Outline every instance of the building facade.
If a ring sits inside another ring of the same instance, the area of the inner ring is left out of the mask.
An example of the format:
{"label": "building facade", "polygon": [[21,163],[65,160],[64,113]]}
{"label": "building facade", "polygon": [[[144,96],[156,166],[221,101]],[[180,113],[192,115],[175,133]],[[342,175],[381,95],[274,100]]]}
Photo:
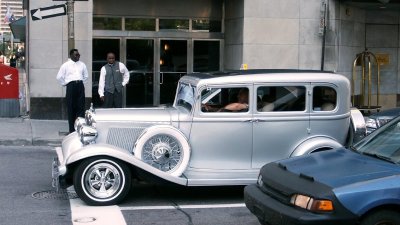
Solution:
{"label": "building facade", "polygon": [[[373,4],[368,3],[356,4],[349,0],[170,0],[122,0],[109,5],[109,0],[89,0],[74,2],[74,33],[73,46],[81,52],[81,61],[85,62],[91,75],[85,86],[88,106],[92,101],[95,106],[100,106],[97,94],[98,79],[101,66],[105,64],[107,52],[114,51],[118,60],[125,63],[131,72],[130,81],[124,91],[124,106],[131,107],[147,105],[154,106],[171,103],[178,79],[186,73],[238,69],[245,64],[251,69],[307,69],[335,71],[355,80],[354,91],[358,101],[366,89],[372,97],[371,105],[379,105],[385,108],[399,106],[399,34],[400,12],[397,1],[384,5],[378,1]],[[61,64],[67,60],[71,42],[68,15],[35,20],[27,14],[27,60],[26,67],[29,86],[29,111],[31,118],[50,119],[66,119],[66,111],[64,99],[65,87],[60,86],[55,78]],[[58,1],[44,0],[29,0],[28,11],[35,9],[57,5]],[[380,60],[380,86],[377,86],[377,67],[372,57],[355,60],[357,55],[366,50]],[[372,82],[361,83],[361,64],[367,64],[371,61]],[[379,103],[374,99],[379,94]]]}

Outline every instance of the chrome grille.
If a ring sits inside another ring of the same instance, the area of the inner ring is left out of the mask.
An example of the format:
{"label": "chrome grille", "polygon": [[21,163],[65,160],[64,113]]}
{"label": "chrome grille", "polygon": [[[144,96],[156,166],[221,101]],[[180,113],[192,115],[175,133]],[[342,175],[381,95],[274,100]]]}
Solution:
{"label": "chrome grille", "polygon": [[133,151],[134,144],[138,138],[145,128],[143,127],[137,127],[135,128],[110,128],[108,133],[107,140],[107,144],[113,145],[127,150],[131,152]]}

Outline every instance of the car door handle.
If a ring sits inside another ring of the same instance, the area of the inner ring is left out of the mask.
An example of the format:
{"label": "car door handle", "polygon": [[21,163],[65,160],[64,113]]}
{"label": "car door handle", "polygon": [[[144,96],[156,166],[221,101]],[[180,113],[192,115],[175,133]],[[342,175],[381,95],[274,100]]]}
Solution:
{"label": "car door handle", "polygon": [[266,122],[266,120],[258,119],[253,119],[253,122],[257,123],[260,122]]}
{"label": "car door handle", "polygon": [[260,122],[266,122],[266,120],[254,119],[251,119],[243,121],[246,122],[257,123]]}

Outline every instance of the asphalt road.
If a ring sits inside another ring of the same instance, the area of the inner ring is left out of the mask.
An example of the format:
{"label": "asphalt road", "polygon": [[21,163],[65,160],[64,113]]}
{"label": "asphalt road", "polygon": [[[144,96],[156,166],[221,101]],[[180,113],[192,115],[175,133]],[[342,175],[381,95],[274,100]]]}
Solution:
{"label": "asphalt road", "polygon": [[[22,225],[26,224],[33,225],[55,225],[74,224],[109,225],[109,222],[103,222],[98,218],[107,217],[115,225],[119,224],[140,225],[223,225],[259,225],[257,219],[248,211],[243,202],[243,187],[185,187],[174,185],[159,185],[135,182],[131,191],[123,203],[112,208],[88,207],[83,203],[70,191],[54,192],[51,186],[51,163],[55,153],[53,147],[27,146],[16,147],[0,146],[0,224],[11,225]],[[84,212],[88,208],[91,216],[77,218],[76,213]],[[121,215],[122,221],[117,223],[117,218],[113,218],[112,209]]]}
{"label": "asphalt road", "polygon": [[69,200],[61,195],[56,194],[52,195],[50,191],[52,190],[51,183],[51,166],[49,165],[54,155],[54,150],[49,147],[20,147],[0,146],[0,224],[9,225],[70,225],[71,223]]}

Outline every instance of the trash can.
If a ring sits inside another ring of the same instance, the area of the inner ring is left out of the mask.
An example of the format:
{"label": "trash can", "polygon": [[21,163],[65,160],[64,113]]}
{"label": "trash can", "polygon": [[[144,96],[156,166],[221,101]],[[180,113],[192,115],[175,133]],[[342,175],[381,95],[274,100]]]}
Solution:
{"label": "trash can", "polygon": [[20,113],[19,94],[19,77],[17,69],[0,63],[0,117],[18,117]]}

